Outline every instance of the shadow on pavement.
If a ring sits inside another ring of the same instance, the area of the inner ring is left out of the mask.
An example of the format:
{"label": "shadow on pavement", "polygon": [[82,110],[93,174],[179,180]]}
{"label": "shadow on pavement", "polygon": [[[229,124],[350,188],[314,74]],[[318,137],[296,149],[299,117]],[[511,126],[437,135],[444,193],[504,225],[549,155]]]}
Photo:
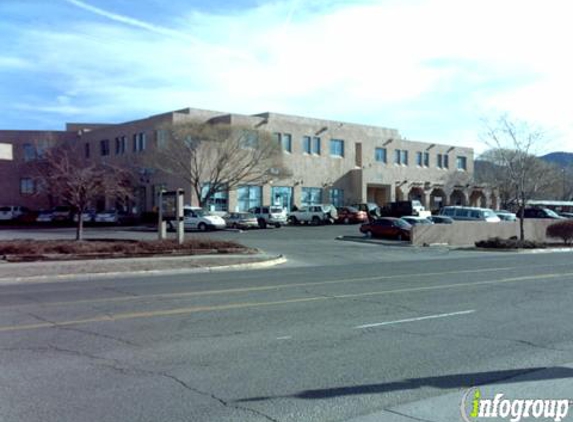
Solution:
{"label": "shadow on pavement", "polygon": [[279,398],[324,399],[335,397],[368,394],[376,394],[415,389],[423,387],[431,387],[443,389],[468,388],[502,381],[506,383],[526,381],[520,377],[528,374],[526,382],[557,379],[573,378],[573,369],[566,367],[555,367],[551,368],[541,367],[485,372],[469,373],[432,377],[418,378],[386,383],[338,387],[323,389],[305,390],[292,395],[280,396],[265,396],[241,399],[236,402],[245,402],[262,401]]}

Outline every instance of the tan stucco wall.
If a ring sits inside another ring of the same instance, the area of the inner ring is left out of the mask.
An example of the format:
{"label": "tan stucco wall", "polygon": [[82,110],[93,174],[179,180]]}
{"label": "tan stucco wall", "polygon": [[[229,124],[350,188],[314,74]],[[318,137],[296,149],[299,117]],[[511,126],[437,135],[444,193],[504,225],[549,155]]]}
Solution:
{"label": "tan stucco wall", "polygon": [[[413,227],[412,238],[412,245],[419,246],[437,244],[447,244],[453,246],[474,246],[477,241],[484,240],[495,237],[508,238],[515,236],[519,237],[519,222],[502,222],[498,223],[455,221],[453,224],[418,225]],[[548,226],[556,221],[547,219],[524,219],[524,231],[526,239],[543,242],[557,240],[546,238],[545,233]]]}

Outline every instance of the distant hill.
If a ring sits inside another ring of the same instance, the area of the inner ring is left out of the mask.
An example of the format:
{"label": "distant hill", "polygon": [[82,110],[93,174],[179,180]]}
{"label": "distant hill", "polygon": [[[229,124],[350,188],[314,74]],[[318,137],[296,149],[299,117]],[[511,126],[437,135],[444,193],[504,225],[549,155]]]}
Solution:
{"label": "distant hill", "polygon": [[573,166],[573,153],[563,152],[553,152],[540,157],[542,159],[548,162],[556,165],[563,168]]}

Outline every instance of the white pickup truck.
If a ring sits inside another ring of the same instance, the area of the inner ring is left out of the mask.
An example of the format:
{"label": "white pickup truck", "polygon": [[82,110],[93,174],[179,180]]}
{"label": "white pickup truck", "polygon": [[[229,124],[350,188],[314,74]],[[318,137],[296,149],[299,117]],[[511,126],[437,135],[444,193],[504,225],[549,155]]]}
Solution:
{"label": "white pickup truck", "polygon": [[327,204],[319,204],[317,205],[304,206],[299,209],[289,213],[288,220],[290,224],[299,224],[303,223],[316,225],[323,224],[333,224],[337,217],[337,210],[333,205]]}

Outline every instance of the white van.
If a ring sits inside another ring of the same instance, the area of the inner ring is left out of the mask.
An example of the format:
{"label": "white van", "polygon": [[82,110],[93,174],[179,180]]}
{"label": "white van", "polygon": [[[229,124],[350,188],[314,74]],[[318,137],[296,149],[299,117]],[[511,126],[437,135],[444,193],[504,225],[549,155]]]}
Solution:
{"label": "white van", "polygon": [[440,211],[440,215],[444,215],[450,217],[455,220],[474,221],[482,221],[495,223],[502,221],[499,217],[493,210],[486,208],[473,207],[459,206],[444,206]]}
{"label": "white van", "polygon": [[20,217],[29,212],[28,208],[20,206],[0,206],[0,220],[5,221],[10,221],[15,220]]}

